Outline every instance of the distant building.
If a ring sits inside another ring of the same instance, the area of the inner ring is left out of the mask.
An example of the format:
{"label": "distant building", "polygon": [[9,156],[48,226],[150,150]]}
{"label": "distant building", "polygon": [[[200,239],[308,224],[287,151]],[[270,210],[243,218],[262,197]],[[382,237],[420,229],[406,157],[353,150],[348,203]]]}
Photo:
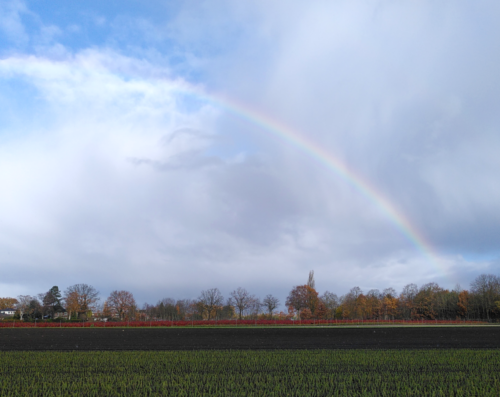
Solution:
{"label": "distant building", "polygon": [[53,318],[56,319],[60,318],[61,319],[66,319],[68,318],[68,314],[65,310],[64,312],[58,312],[54,313],[54,314]]}
{"label": "distant building", "polygon": [[15,314],[16,310],[17,309],[11,308],[8,308],[0,310],[0,314],[3,314],[7,316],[13,316]]}

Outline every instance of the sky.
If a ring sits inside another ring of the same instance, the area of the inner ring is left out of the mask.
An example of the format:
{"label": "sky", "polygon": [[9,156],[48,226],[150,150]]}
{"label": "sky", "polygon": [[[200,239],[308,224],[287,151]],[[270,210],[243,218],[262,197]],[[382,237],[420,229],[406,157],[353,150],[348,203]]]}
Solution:
{"label": "sky", "polygon": [[240,286],[261,298],[271,293],[284,302],[292,286],[306,284],[309,271],[314,269],[317,291],[344,294],[357,285],[364,291],[436,282],[444,288],[467,287],[481,273],[500,275],[500,41],[500,3],[493,1],[285,1],[118,1],[8,0],[0,2],[0,296],[35,295],[57,285],[62,289],[81,282],[95,286],[104,298],[113,290],[130,290],[140,304],[166,298],[197,298],[202,290],[218,287],[225,297]]}

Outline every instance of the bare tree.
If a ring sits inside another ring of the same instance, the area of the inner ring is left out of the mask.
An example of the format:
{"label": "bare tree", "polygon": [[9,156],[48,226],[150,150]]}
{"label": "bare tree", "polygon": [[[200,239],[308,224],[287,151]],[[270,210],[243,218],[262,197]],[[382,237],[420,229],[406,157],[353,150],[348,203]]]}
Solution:
{"label": "bare tree", "polygon": [[102,320],[107,317],[105,314],[106,309],[107,311],[106,302],[103,303],[99,303],[95,304],[95,312],[92,313],[93,317]]}
{"label": "bare tree", "polygon": [[189,299],[185,299],[184,302],[184,314],[186,319],[190,320],[194,320],[197,313],[197,303],[195,300]]}
{"label": "bare tree", "polygon": [[166,319],[173,319],[173,317],[177,314],[176,305],[176,301],[172,298],[163,298],[162,300],[158,301],[156,308],[156,312],[158,317],[165,320]]}
{"label": "bare tree", "polygon": [[263,306],[259,298],[253,296],[252,299],[249,309],[250,314],[255,318],[259,315]]}
{"label": "bare tree", "polygon": [[385,297],[393,298],[397,297],[397,293],[394,288],[390,287],[383,290],[382,295]]}
{"label": "bare tree", "polygon": [[220,313],[220,318],[223,319],[233,319],[235,316],[235,308],[234,306],[231,298],[228,298]]}
{"label": "bare tree", "polygon": [[496,308],[495,301],[500,300],[500,277],[490,274],[480,274],[471,284],[471,292],[477,297],[480,304],[481,311],[485,314],[488,320],[490,319],[490,312]]}
{"label": "bare tree", "polygon": [[190,304],[190,300],[184,299],[177,300],[177,301],[175,306],[178,318],[181,320],[185,319],[188,308]]}
{"label": "bare tree", "polygon": [[416,284],[412,283],[404,286],[399,299],[400,303],[401,311],[404,317],[408,319],[412,319],[416,315],[415,300],[417,296],[418,292],[418,288]]}
{"label": "bare tree", "polygon": [[34,298],[32,296],[28,295],[19,295],[17,299],[19,301],[18,302],[15,306],[18,311],[19,311],[20,315],[20,319],[23,320],[24,315],[27,311],[29,307],[30,303]]}
{"label": "bare tree", "polygon": [[340,303],[339,299],[337,295],[328,291],[324,291],[326,292],[320,297],[320,301],[324,304],[327,311],[326,315],[331,318],[335,317],[336,311],[340,304]]}
{"label": "bare tree", "polygon": [[209,320],[217,315],[217,314],[222,308],[224,304],[224,299],[221,293],[218,288],[213,288],[206,290],[202,291],[200,297],[198,298],[199,302],[203,305],[204,310],[207,314],[207,317]]}
{"label": "bare tree", "polygon": [[264,298],[263,303],[267,310],[270,317],[272,317],[273,311],[276,309],[280,302],[279,299],[270,294],[269,294]]}
{"label": "bare tree", "polygon": [[116,313],[121,320],[130,315],[134,311],[136,307],[136,303],[132,293],[123,290],[119,291],[116,290],[111,293],[106,302],[109,309],[114,313]]}
{"label": "bare tree", "polygon": [[144,302],[142,310],[146,315],[146,319],[151,320],[153,317],[155,313],[155,306]]}
{"label": "bare tree", "polygon": [[241,321],[243,313],[251,308],[254,304],[255,297],[249,293],[246,289],[240,287],[236,290],[231,292],[231,301],[238,310],[239,318]]}
{"label": "bare tree", "polygon": [[85,284],[77,284],[67,288],[64,294],[65,299],[67,304],[68,300],[73,302],[74,306],[80,314],[85,313],[89,311],[95,310],[95,304],[100,300],[99,293],[93,286]]}

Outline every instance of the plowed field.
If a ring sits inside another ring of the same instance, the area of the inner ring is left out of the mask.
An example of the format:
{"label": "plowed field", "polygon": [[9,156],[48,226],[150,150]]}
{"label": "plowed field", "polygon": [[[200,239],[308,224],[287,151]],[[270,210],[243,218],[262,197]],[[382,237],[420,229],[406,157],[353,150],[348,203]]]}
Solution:
{"label": "plowed field", "polygon": [[0,351],[16,350],[191,350],[268,349],[449,349],[453,348],[496,349],[500,348],[500,327],[488,326],[486,327],[442,327],[382,328],[231,328],[173,328],[75,329],[0,329]]}

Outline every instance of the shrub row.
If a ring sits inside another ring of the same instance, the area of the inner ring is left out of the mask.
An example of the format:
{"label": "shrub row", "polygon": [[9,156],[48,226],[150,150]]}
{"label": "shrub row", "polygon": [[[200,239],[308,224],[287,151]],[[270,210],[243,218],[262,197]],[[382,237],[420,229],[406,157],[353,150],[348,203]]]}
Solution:
{"label": "shrub row", "polygon": [[445,320],[348,320],[313,320],[309,319],[300,321],[294,320],[208,320],[180,321],[176,320],[170,321],[165,320],[157,321],[112,321],[106,322],[102,321],[88,322],[44,321],[33,322],[17,321],[6,321],[0,322],[0,328],[30,328],[41,327],[45,328],[58,327],[72,328],[93,327],[105,328],[116,327],[194,327],[217,326],[300,326],[341,326],[364,325],[466,325],[487,324],[483,321]]}

